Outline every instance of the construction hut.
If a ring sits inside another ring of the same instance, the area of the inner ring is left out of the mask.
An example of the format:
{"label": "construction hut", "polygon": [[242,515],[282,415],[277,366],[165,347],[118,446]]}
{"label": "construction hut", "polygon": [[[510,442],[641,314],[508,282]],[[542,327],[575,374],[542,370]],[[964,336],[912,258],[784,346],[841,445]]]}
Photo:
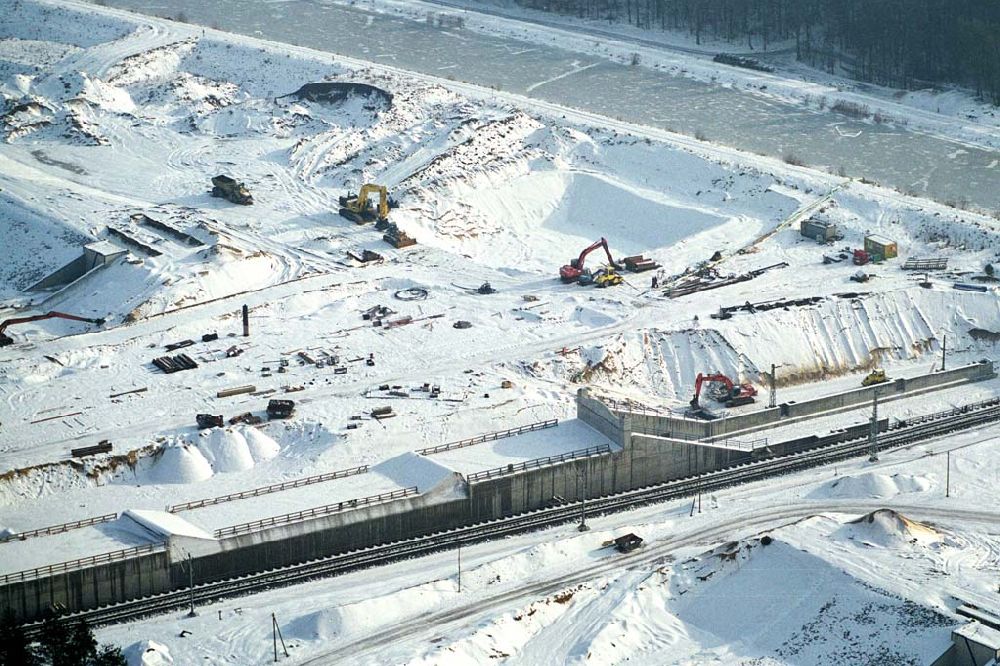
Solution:
{"label": "construction hut", "polygon": [[95,267],[107,265],[119,257],[125,255],[127,251],[107,241],[98,241],[84,246],[84,258],[85,270],[89,271]]}
{"label": "construction hut", "polygon": [[633,533],[630,533],[614,539],[615,548],[622,553],[628,553],[638,548],[642,544],[643,539]]}
{"label": "construction hut", "polygon": [[832,223],[811,219],[807,219],[802,221],[800,228],[800,234],[818,242],[827,242],[835,240],[839,236],[837,227]]}
{"label": "construction hut", "polygon": [[879,261],[897,257],[897,247],[896,242],[883,236],[874,234],[864,237],[864,249],[875,261]]}

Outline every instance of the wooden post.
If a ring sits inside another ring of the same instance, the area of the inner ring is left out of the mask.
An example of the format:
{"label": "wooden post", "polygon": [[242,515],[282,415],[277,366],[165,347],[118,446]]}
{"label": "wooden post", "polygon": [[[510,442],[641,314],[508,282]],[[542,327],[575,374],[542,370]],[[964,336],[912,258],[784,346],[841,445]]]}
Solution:
{"label": "wooden post", "polygon": [[249,312],[248,307],[245,303],[242,307],[243,334],[244,337],[249,337]]}

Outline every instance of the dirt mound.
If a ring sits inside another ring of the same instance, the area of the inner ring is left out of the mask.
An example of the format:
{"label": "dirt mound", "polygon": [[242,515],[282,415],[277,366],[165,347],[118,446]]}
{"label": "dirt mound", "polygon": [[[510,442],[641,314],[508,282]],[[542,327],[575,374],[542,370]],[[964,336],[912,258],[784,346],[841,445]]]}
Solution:
{"label": "dirt mound", "polygon": [[393,99],[393,95],[387,91],[368,84],[343,82],[316,82],[306,84],[294,92],[282,97],[295,97],[301,100],[316,102],[333,105],[338,105],[353,97],[364,98],[387,109],[391,107]]}
{"label": "dirt mound", "polygon": [[855,541],[868,545],[887,547],[896,547],[906,544],[918,543],[925,544],[940,542],[944,538],[935,530],[929,526],[910,519],[892,509],[879,509],[847,523],[832,536]]}
{"label": "dirt mound", "polygon": [[929,479],[925,477],[897,473],[892,475],[866,473],[856,476],[845,476],[835,479],[824,484],[810,493],[808,497],[817,499],[836,498],[861,498],[865,497],[888,498],[904,493],[923,492],[929,489],[932,485]]}

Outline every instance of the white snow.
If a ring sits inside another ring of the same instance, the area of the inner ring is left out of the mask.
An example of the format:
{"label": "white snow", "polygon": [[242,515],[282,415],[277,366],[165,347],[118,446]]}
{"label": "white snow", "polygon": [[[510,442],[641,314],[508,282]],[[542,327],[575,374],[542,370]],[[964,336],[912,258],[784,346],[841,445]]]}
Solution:
{"label": "white snow", "polygon": [[451,488],[455,485],[458,473],[437,461],[415,453],[409,452],[394,457],[378,464],[371,468],[370,472],[384,477],[404,488],[416,486],[420,493],[427,494],[444,487]]}
{"label": "white snow", "polygon": [[122,515],[123,519],[128,518],[140,525],[161,540],[165,540],[172,536],[182,536],[203,539],[213,539],[212,535],[194,526],[178,515],[162,511],[138,510],[127,510]]}

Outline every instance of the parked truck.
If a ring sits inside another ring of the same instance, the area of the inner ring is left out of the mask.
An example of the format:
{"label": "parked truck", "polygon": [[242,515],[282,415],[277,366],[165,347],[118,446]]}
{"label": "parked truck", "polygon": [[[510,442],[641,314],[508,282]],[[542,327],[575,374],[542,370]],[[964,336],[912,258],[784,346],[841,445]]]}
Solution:
{"label": "parked truck", "polygon": [[254,202],[252,196],[244,184],[226,175],[219,175],[212,178],[213,188],[211,192],[212,196],[224,198],[234,203],[242,205],[252,205]]}

